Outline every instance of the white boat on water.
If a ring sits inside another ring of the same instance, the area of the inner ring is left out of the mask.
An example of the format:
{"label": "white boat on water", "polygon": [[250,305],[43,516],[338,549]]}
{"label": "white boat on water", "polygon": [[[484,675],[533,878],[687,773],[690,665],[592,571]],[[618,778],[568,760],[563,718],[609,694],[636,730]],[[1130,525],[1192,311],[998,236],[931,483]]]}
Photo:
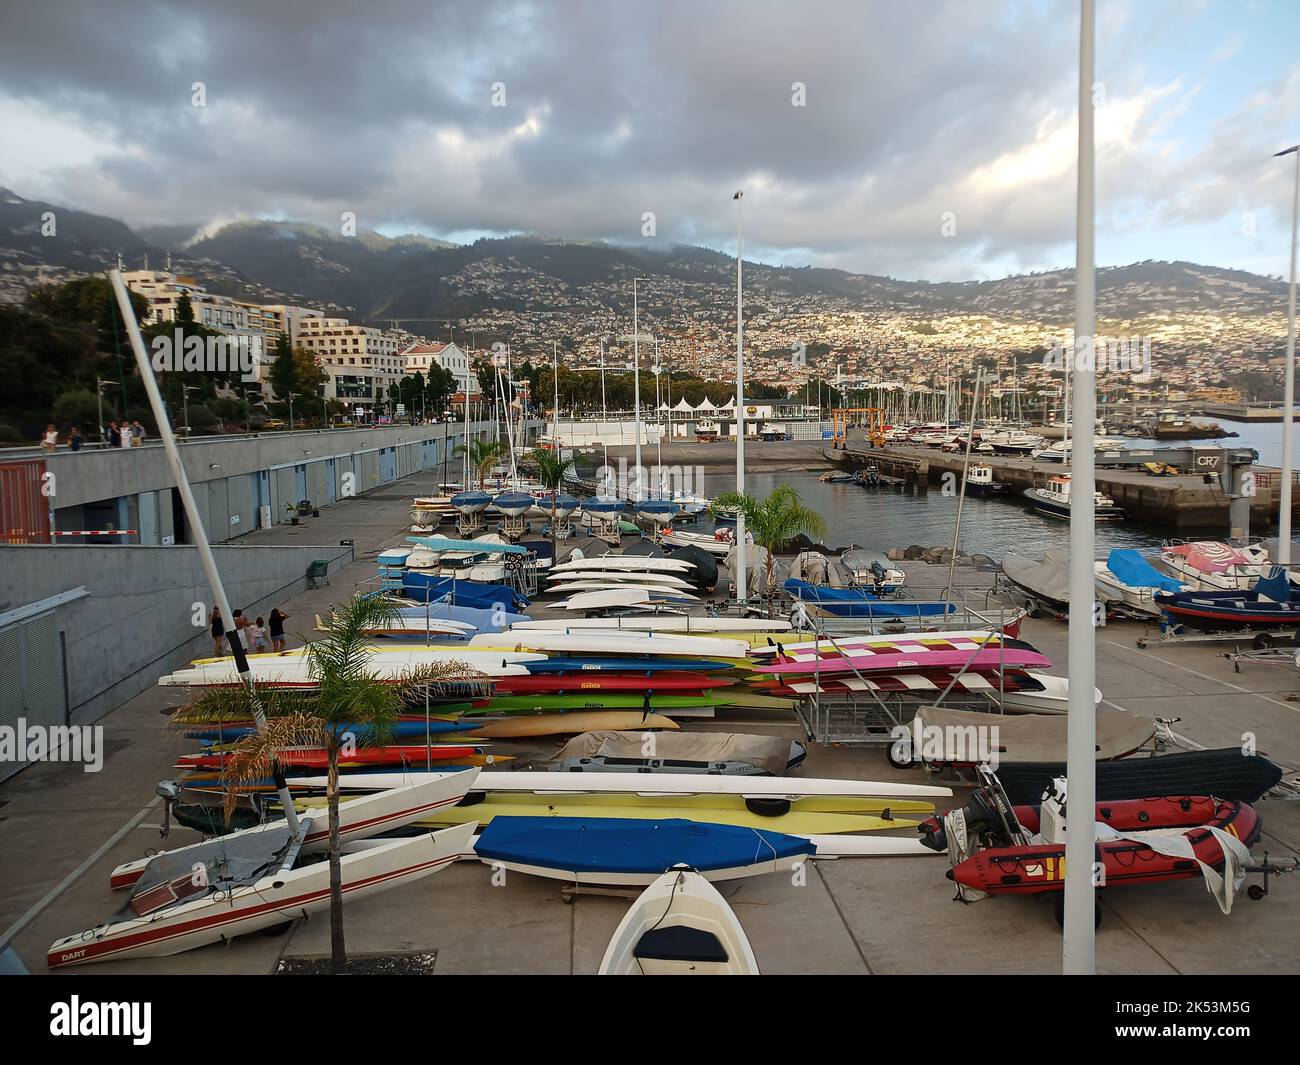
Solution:
{"label": "white boat on water", "polygon": [[706,878],[682,865],[667,871],[647,887],[630,908],[613,935],[599,967],[598,975],[759,975],[758,964],[742,926],[721,894]]}
{"label": "white boat on water", "polygon": [[[1051,477],[1044,485],[1026,489],[1023,494],[1039,512],[1055,517],[1069,519],[1071,507],[1071,489],[1072,479],[1070,473]],[[1094,521],[1120,521],[1126,518],[1125,512],[1115,504],[1114,500],[1099,491],[1094,491]]]}

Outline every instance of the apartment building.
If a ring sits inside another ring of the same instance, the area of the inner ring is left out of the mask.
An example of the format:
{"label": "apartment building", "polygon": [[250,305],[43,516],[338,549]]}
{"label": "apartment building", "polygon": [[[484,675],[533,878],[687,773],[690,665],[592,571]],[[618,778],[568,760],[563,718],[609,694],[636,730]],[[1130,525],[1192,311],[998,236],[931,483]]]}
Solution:
{"label": "apartment building", "polygon": [[378,329],[349,323],[347,319],[320,316],[300,318],[297,323],[298,337],[296,345],[312,351],[327,375],[326,394],[327,398],[372,400],[386,397],[388,387],[401,379],[404,371],[404,361],[396,338]]}

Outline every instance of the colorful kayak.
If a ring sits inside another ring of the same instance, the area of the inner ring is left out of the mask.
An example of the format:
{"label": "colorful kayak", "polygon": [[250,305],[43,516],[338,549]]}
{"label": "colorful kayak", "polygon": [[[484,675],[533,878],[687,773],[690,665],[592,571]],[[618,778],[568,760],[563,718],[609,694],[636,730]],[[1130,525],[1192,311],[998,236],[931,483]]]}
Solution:
{"label": "colorful kayak", "polygon": [[[472,723],[431,719],[427,722],[422,719],[418,721],[399,720],[392,723],[387,731],[392,738],[404,738],[421,737],[427,734],[462,733],[478,726]],[[252,723],[245,725],[229,725],[202,727],[184,732],[186,738],[224,743],[241,739],[256,730]],[[371,727],[355,724],[341,724],[336,728],[343,732],[354,732],[358,741],[363,742],[371,736]]]}
{"label": "colorful kayak", "polygon": [[1038,652],[1009,648],[997,647],[990,649],[972,651],[962,650],[867,654],[781,662],[756,667],[756,672],[783,675],[787,674],[893,672],[964,667],[968,670],[1011,668],[1049,668],[1052,664],[1048,657]]}
{"label": "colorful kayak", "polygon": [[487,715],[501,713],[558,712],[578,710],[623,709],[647,709],[652,710],[679,709],[725,705],[730,701],[723,694],[713,698],[713,693],[679,693],[646,695],[629,693],[575,692],[566,694],[549,694],[506,696],[491,699],[488,705],[466,716]]}
{"label": "colorful kayak", "polygon": [[595,673],[627,672],[644,674],[657,672],[710,671],[726,671],[732,668],[730,662],[711,660],[631,658],[607,657],[603,658],[576,656],[561,657],[555,656],[542,661],[527,663],[529,674],[568,673],[572,672]]}
{"label": "colorful kayak", "polygon": [[[435,745],[391,745],[369,748],[360,748],[345,754],[340,752],[339,763],[341,768],[370,765],[399,765],[466,758],[479,753],[479,749],[471,746]],[[283,748],[276,753],[282,768],[325,769],[328,765],[328,754],[324,749],[316,747]],[[176,769],[221,769],[225,763],[227,756],[221,753],[184,755],[177,759]]]}
{"label": "colorful kayak", "polygon": [[566,673],[553,675],[507,678],[494,685],[495,691],[502,694],[520,694],[544,692],[633,691],[645,692],[692,691],[725,687],[736,684],[733,678],[716,678],[700,673],[666,671],[647,675],[632,675],[624,673],[598,674],[578,674]]}
{"label": "colorful kayak", "polygon": [[638,711],[598,710],[533,715],[523,714],[504,720],[483,723],[471,722],[464,726],[475,731],[465,733],[466,738],[519,738],[539,736],[576,734],[596,729],[612,731],[678,729],[677,723],[666,717],[654,713],[648,714]]}

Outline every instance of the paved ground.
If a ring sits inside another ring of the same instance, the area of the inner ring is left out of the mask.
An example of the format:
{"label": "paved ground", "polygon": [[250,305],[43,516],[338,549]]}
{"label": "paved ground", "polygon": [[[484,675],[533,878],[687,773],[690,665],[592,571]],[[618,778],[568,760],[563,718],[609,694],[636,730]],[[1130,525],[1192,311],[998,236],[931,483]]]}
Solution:
{"label": "paved ground", "polygon": [[[954,902],[943,859],[936,857],[818,861],[797,884],[789,876],[758,877],[724,887],[766,973],[1058,973],[1061,939],[1048,901],[992,898],[968,907]],[[105,720],[108,753],[102,773],[88,775],[69,765],[34,765],[0,787],[0,929],[23,923],[14,945],[33,971],[42,971],[45,949],[55,938],[104,920],[121,902],[106,886],[110,868],[159,846],[160,804],[151,797],[155,781],[169,776],[174,755],[190,746],[168,729],[160,712],[178,697],[157,688],[136,698]],[[555,883],[515,874],[493,887],[487,866],[463,862],[432,878],[346,907],[348,946],[354,953],[437,952],[437,973],[592,973],[627,904],[621,899],[585,896],[566,906]],[[1140,652],[1133,644],[1143,627],[1119,623],[1101,630],[1098,648],[1099,683],[1110,703],[1135,712],[1182,718],[1177,730],[1207,746],[1236,745],[1246,731],[1256,734],[1260,749],[1292,768],[1300,765],[1300,680],[1290,668],[1249,662],[1238,675],[1223,657],[1224,645],[1167,645]],[[1255,904],[1242,896],[1230,916],[1223,917],[1199,881],[1108,892],[1097,942],[1098,969],[1112,973],[1300,973],[1300,877],[1273,881],[1268,900]],[[430,486],[416,477],[327,511],[300,528],[280,526],[249,536],[248,542],[326,544],[353,537],[358,560],[335,577],[331,587],[304,593],[289,604],[290,632],[307,632],[313,615],[373,575],[377,550],[401,540],[409,498]],[[256,935],[167,959],[113,962],[79,970],[86,973],[269,973],[281,957],[311,957],[328,951],[328,919],[322,914],[277,937]],[[878,750],[812,747],[803,775],[919,780],[918,774],[892,770]],[[1300,803],[1278,800],[1261,804],[1266,836],[1255,851],[1300,856]],[[797,722],[745,711],[687,727],[800,735]],[[1065,668],[1065,626],[1048,620],[1028,622],[1024,635]],[[547,740],[512,746],[519,769],[555,750]],[[941,586],[947,570],[908,565],[917,587]],[[958,570],[960,582],[978,590],[993,581],[987,572]],[[174,847],[198,837],[180,829],[167,842]]]}

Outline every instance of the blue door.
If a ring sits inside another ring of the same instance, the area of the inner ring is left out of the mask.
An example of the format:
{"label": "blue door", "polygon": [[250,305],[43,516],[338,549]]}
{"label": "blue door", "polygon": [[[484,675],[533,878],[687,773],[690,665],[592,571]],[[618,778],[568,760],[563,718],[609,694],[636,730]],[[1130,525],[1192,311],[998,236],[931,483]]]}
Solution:
{"label": "blue door", "polygon": [[382,484],[396,480],[396,456],[394,447],[381,450],[379,457],[379,479]]}
{"label": "blue door", "polygon": [[325,493],[327,502],[331,504],[337,502],[337,482],[335,458],[326,459],[325,486]]}
{"label": "blue door", "polygon": [[295,484],[296,502],[308,499],[307,488],[307,480],[306,465],[296,465],[294,469],[295,477]]}

